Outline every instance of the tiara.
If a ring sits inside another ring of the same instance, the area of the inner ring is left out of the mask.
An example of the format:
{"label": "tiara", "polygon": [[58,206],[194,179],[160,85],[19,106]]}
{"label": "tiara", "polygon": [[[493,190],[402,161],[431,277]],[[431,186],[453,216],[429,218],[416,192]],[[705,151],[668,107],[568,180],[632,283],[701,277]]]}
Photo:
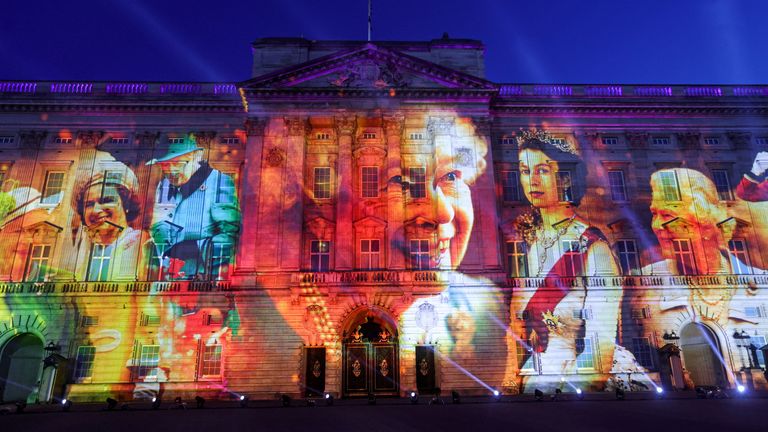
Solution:
{"label": "tiara", "polygon": [[563,152],[572,154],[578,156],[576,148],[568,140],[562,139],[555,139],[548,133],[544,131],[533,129],[535,130],[521,130],[520,134],[516,136],[518,146],[522,146],[527,140],[537,140],[549,144]]}

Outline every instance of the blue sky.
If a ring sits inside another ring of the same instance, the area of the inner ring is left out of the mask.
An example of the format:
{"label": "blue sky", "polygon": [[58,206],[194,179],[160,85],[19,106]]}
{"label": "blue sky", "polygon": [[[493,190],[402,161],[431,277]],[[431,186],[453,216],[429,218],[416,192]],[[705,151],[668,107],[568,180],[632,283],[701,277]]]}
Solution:
{"label": "blue sky", "polygon": [[[374,0],[374,40],[430,40],[448,32],[452,37],[479,39],[486,44],[487,77],[493,81],[511,83],[615,83],[768,84],[768,0],[578,0],[500,1]],[[59,80],[209,81],[231,82],[249,79],[251,59],[250,42],[263,36],[303,36],[309,39],[364,40],[366,35],[367,0],[217,0],[213,3],[170,0],[4,0],[0,30],[0,79]]]}

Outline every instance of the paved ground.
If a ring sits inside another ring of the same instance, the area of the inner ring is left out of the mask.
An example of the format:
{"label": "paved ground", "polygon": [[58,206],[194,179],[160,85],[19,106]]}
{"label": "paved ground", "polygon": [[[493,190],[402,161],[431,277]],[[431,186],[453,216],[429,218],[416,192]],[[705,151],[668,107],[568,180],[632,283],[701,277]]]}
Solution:
{"label": "paved ground", "polygon": [[739,398],[720,400],[699,400],[686,395],[681,398],[660,400],[630,398],[620,402],[601,394],[581,401],[571,400],[536,402],[529,399],[507,399],[498,403],[486,399],[464,400],[461,404],[429,405],[423,402],[415,406],[402,399],[379,400],[374,407],[363,401],[337,401],[331,408],[320,403],[314,408],[305,407],[303,401],[295,401],[291,407],[283,408],[278,401],[252,402],[248,408],[240,408],[234,403],[208,403],[206,409],[196,409],[193,403],[185,409],[172,409],[166,404],[157,410],[151,410],[148,404],[135,405],[127,410],[105,411],[103,405],[74,405],[70,412],[61,412],[58,406],[29,407],[23,414],[0,415],[0,431],[128,431],[135,432],[187,430],[192,431],[225,432],[257,430],[304,431],[439,431],[448,430],[473,431],[482,428],[501,431],[543,432],[641,430],[653,432],[676,431],[768,431],[768,398]]}

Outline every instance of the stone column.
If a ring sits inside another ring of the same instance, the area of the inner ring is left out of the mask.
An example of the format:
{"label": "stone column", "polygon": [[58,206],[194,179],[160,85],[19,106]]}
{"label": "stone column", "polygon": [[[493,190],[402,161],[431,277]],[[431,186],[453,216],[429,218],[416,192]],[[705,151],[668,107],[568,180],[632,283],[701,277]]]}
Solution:
{"label": "stone column", "polygon": [[335,270],[351,270],[354,265],[354,235],[352,221],[352,202],[353,198],[352,177],[352,138],[356,128],[356,119],[353,115],[334,118],[338,136],[338,159],[336,171],[337,192],[336,201],[335,262]]}
{"label": "stone column", "polygon": [[[285,170],[283,177],[283,198],[281,216],[282,229],[280,233],[280,266],[282,270],[299,271],[301,263],[301,256],[303,249],[302,237],[304,226],[304,208],[303,210],[305,172],[304,168],[306,131],[308,127],[306,117],[286,117],[284,120],[287,132],[285,149],[291,156],[284,162]],[[265,185],[270,188],[278,185]]]}
{"label": "stone column", "polygon": [[[475,252],[482,250],[483,259],[482,263],[483,269],[501,270],[500,256],[499,213],[497,202],[494,165],[491,142],[491,125],[489,120],[485,118],[474,118],[473,122],[475,129],[475,148],[478,152],[475,157],[482,158],[482,149],[486,148],[484,157],[486,168],[484,173],[479,176],[471,187],[472,191],[475,216],[475,222],[472,237],[470,241],[470,246],[480,246]],[[478,240],[474,243],[472,239]]]}
{"label": "stone column", "polygon": [[260,118],[251,118],[246,120],[244,126],[247,138],[245,149],[245,157],[242,176],[241,188],[239,192],[241,213],[241,230],[237,250],[236,269],[232,279],[239,287],[255,285],[256,255],[257,251],[256,246],[258,241],[256,228],[258,224],[259,191],[261,186],[261,179],[260,172],[262,167],[264,140],[264,134],[268,119]]}
{"label": "stone column", "polygon": [[403,191],[399,183],[388,181],[394,177],[402,176],[401,145],[404,121],[402,116],[384,117],[384,129],[386,138],[387,154],[386,166],[384,172],[386,185],[387,215],[386,241],[389,246],[384,249],[387,253],[386,269],[395,270],[405,270],[405,258],[406,242],[403,223],[404,219],[404,210]]}

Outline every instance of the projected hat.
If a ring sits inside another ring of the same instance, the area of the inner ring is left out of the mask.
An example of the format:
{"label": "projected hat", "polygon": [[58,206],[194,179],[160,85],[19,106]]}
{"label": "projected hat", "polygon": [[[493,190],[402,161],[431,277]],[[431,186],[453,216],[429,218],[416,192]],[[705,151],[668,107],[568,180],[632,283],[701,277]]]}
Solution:
{"label": "projected hat", "polygon": [[174,141],[170,144],[166,154],[159,158],[149,160],[145,165],[153,165],[160,162],[165,162],[192,152],[199,150],[203,150],[203,148],[197,146],[196,139],[194,134],[190,134],[185,137],[183,141],[179,142]]}

